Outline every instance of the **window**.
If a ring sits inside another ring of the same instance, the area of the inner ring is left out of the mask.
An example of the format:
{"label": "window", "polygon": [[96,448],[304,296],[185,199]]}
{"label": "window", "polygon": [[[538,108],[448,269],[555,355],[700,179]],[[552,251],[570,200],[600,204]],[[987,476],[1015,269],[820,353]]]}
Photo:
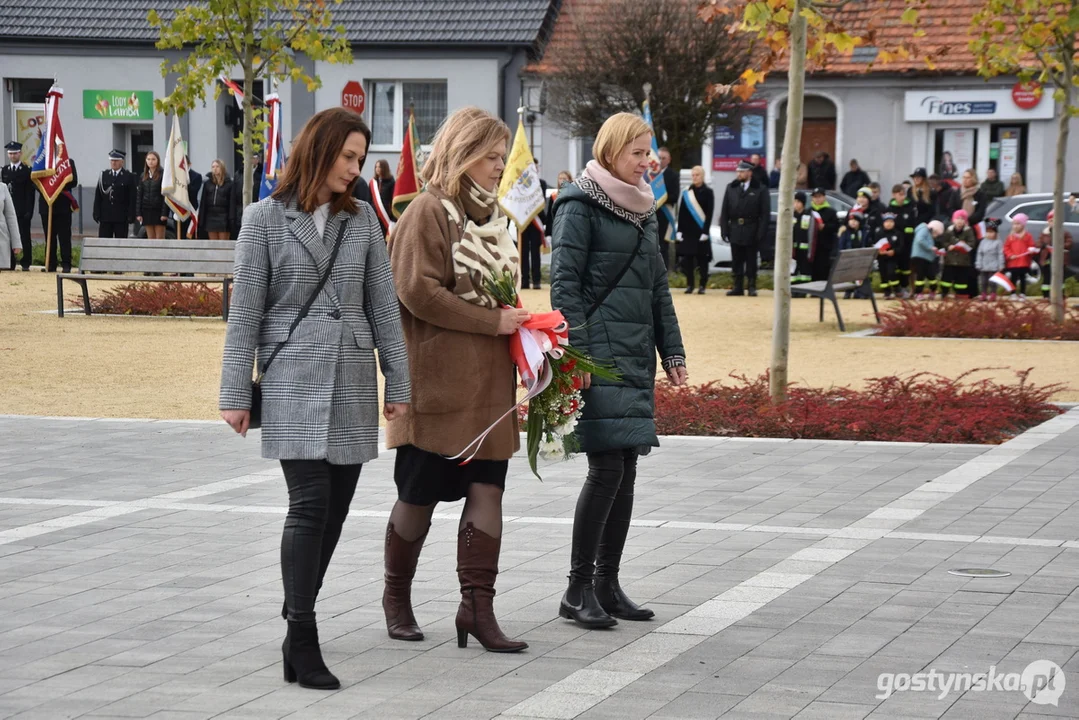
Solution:
{"label": "window", "polygon": [[416,131],[422,145],[430,145],[436,132],[448,113],[447,86],[446,81],[369,81],[368,94],[371,100],[369,115],[372,133],[372,148],[386,150],[400,150],[407,128],[410,108],[415,115]]}
{"label": "window", "polygon": [[18,103],[23,103],[44,104],[48,90],[53,86],[53,81],[49,79],[31,79],[21,78],[19,79],[13,79],[13,102]]}
{"label": "window", "polygon": [[1025,213],[1032,222],[1045,222],[1049,212],[1052,210],[1052,201],[1045,202],[1033,203],[1019,206],[1014,209],[1011,214],[1012,219],[1017,213]]}

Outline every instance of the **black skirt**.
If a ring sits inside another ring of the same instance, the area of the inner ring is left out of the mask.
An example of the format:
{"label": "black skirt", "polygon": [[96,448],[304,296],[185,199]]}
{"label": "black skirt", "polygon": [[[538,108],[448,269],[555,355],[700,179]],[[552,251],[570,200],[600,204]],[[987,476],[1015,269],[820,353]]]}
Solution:
{"label": "black skirt", "polygon": [[229,220],[227,208],[219,207],[212,207],[208,209],[205,232],[214,232],[216,233],[229,232]]}
{"label": "black skirt", "polygon": [[420,449],[412,445],[397,447],[394,477],[400,500],[408,504],[425,506],[440,502],[453,502],[465,497],[472,482],[494,485],[504,490],[509,461],[474,460],[462,468],[457,460],[450,460],[440,455]]}

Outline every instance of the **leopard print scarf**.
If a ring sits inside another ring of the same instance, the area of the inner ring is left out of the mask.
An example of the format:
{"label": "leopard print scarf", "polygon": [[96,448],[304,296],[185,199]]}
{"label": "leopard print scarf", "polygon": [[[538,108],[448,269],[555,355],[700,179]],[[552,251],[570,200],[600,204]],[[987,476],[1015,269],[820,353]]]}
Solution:
{"label": "leopard print scarf", "polygon": [[[488,308],[499,308],[499,303],[484,290],[485,278],[502,276],[505,272],[512,275],[516,288],[520,288],[518,245],[509,231],[509,219],[501,213],[495,194],[478,186],[466,175],[462,180],[462,188],[456,200],[442,197],[441,202],[449,218],[459,231],[459,239],[453,242],[451,248],[455,280],[454,293],[465,301]],[[478,224],[469,217],[489,217],[483,224]]]}

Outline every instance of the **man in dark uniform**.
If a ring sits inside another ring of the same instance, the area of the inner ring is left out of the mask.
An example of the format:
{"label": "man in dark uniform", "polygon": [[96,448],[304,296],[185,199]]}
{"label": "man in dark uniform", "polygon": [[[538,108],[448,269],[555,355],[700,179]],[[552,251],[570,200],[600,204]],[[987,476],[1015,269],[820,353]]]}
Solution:
{"label": "man in dark uniform", "polygon": [[[50,273],[56,271],[58,262],[64,272],[71,272],[72,246],[72,216],[78,205],[74,198],[73,191],[78,184],[78,177],[74,160],[70,160],[72,175],[72,180],[56,198],[52,207],[52,247],[51,262],[47,268]],[[49,213],[49,206],[43,194],[39,194],[38,208],[43,227],[48,233]]]}
{"label": "man in dark uniform", "polygon": [[757,296],[756,281],[758,252],[767,232],[770,218],[770,195],[768,189],[752,180],[753,165],[747,161],[741,161],[737,168],[737,178],[726,188],[721,208],[720,225],[723,236],[731,246],[734,287],[727,295],[740,296],[744,294],[743,280],[745,280],[749,296]]}
{"label": "man in dark uniform", "polygon": [[93,209],[93,219],[99,226],[99,238],[129,238],[129,225],[135,221],[136,181],[135,175],[124,168],[125,153],[115,149],[109,152],[110,169],[102,172],[96,188]]}
{"label": "man in dark uniform", "polygon": [[[12,197],[18,225],[22,250],[18,263],[25,272],[30,269],[32,256],[31,223],[36,193],[31,178],[31,168],[21,161],[22,143],[12,141],[5,145],[9,163],[2,168],[0,181],[8,185]],[[15,266],[13,253],[11,268]]]}
{"label": "man in dark uniform", "polygon": [[753,166],[752,179],[764,188],[769,188],[769,172],[763,167],[761,154],[754,153],[749,156],[749,161]]}
{"label": "man in dark uniform", "polygon": [[658,231],[665,266],[669,272],[669,258],[671,241],[666,239],[668,231],[672,240],[676,237],[677,227],[675,212],[677,212],[677,205],[680,194],[680,187],[679,172],[670,166],[671,156],[667,147],[660,147],[658,153],[664,184],[667,194],[667,198],[665,204],[657,209]]}

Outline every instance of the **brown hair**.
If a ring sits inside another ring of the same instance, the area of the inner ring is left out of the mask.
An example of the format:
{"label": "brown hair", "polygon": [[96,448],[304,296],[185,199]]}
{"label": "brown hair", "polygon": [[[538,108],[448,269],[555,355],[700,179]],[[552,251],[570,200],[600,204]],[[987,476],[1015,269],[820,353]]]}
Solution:
{"label": "brown hair", "polygon": [[[378,159],[375,164],[375,173],[376,177],[380,177],[383,179],[388,179],[393,177],[388,161],[384,159]],[[379,174],[381,169],[381,175]]]}
{"label": "brown hair", "polygon": [[460,191],[461,178],[471,166],[484,157],[501,141],[509,143],[511,131],[501,119],[478,107],[465,107],[454,112],[445,119],[434,138],[432,150],[422,169],[422,180],[438,187],[448,196],[455,197]]}
{"label": "brown hair", "polygon": [[891,191],[893,195],[899,193],[906,193],[906,188],[901,184],[894,184]]}
{"label": "brown hair", "polygon": [[[152,150],[147,153],[146,158],[149,158],[152,154],[157,160],[156,172],[159,174],[163,173],[163,169],[160,156],[157,152]],[[144,159],[144,167],[141,179],[146,180],[151,178],[148,166]]]}
{"label": "brown hair", "polygon": [[[283,176],[271,197],[286,203],[294,198],[299,208],[304,212],[313,212],[318,206],[317,195],[337,161],[348,137],[357,132],[364,136],[366,148],[370,145],[371,132],[362,118],[354,112],[338,107],[318,112],[307,121],[292,144],[291,153],[285,166]],[[359,179],[358,176],[348,187],[344,193],[335,193],[331,196],[330,207],[331,214],[345,211],[355,214],[359,208],[352,194]],[[364,166],[361,159],[360,170]]]}
{"label": "brown hair", "polygon": [[[222,186],[229,181],[229,176],[224,163],[221,159],[216,159],[211,163],[210,176],[210,182],[219,186]],[[221,167],[221,181],[219,184],[213,171],[213,170],[214,163]]]}

